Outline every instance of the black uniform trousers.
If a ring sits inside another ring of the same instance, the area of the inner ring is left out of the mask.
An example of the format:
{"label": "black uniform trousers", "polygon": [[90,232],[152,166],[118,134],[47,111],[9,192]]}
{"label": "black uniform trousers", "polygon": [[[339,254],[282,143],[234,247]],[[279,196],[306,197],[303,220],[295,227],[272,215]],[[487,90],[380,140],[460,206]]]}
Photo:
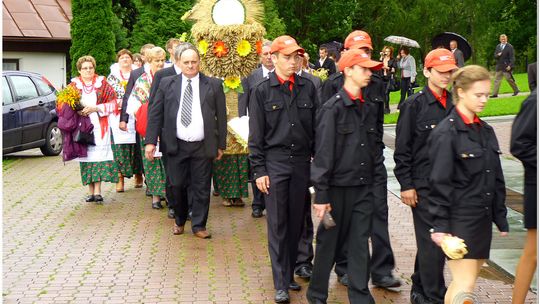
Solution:
{"label": "black uniform trousers", "polygon": [[330,273],[334,263],[335,257],[343,244],[347,244],[347,271],[349,278],[348,295],[350,303],[359,304],[375,303],[368,288],[370,261],[368,240],[370,235],[373,206],[373,199],[370,185],[363,186],[333,187],[329,189],[330,202],[332,209],[331,214],[337,225],[327,230],[321,222],[317,232],[316,252],[313,272],[307,294],[308,301],[313,302],[319,300],[325,303],[327,299]]}
{"label": "black uniform trousers", "polygon": [[431,234],[429,231],[432,227],[432,216],[429,212],[428,207],[429,203],[427,198],[429,193],[429,189],[427,185],[418,187],[416,189],[418,200],[417,206],[412,209],[417,248],[417,252],[415,260],[414,271],[411,277],[412,281],[412,291],[420,293],[431,302],[443,304],[446,291],[445,281],[443,273],[445,262],[445,256],[442,250],[431,239]]}
{"label": "black uniform trousers", "polygon": [[[388,214],[387,191],[387,172],[383,160],[376,165],[375,170],[376,171],[373,188],[373,209],[371,240],[372,249],[371,262],[371,277],[375,282],[386,276],[392,276],[392,271],[395,267],[395,261],[388,231]],[[342,276],[347,273],[346,245],[344,246],[336,259],[335,271],[338,276]]]}
{"label": "black uniform trousers", "polygon": [[311,269],[313,265],[312,266],[313,256],[314,258],[313,241],[314,230],[313,223],[311,213],[311,195],[309,191],[306,191],[306,197],[304,215],[304,219],[302,227],[301,237],[298,246],[298,251],[297,255],[295,268],[295,272],[305,265]]}
{"label": "black uniform trousers", "polygon": [[264,195],[257,187],[255,181],[253,181],[252,183],[251,181],[253,195],[252,208],[252,210],[258,209],[262,211],[263,210],[265,210],[265,206]]}
{"label": "black uniform trousers", "polygon": [[288,286],[293,280],[293,269],[296,261],[298,244],[304,219],[305,205],[306,201],[305,196],[308,187],[310,172],[310,165],[309,161],[286,161],[270,160],[266,159],[266,168],[270,181],[269,194],[265,196],[267,224],[268,232],[268,245],[271,262],[274,285],[276,290],[288,290]]}
{"label": "black uniform trousers", "polygon": [[[177,139],[178,143],[178,153],[173,156],[169,155],[166,162],[167,164],[166,173],[179,177],[171,180],[172,183],[173,195],[177,202],[173,206],[175,214],[175,221],[178,226],[183,226],[187,220],[189,209],[188,197],[191,198],[192,204],[191,210],[192,214],[191,218],[192,230],[194,233],[198,231],[206,229],[210,201],[211,177],[213,162],[213,158],[207,158],[203,141],[195,142],[188,142]],[[176,184],[172,181],[178,181]]]}

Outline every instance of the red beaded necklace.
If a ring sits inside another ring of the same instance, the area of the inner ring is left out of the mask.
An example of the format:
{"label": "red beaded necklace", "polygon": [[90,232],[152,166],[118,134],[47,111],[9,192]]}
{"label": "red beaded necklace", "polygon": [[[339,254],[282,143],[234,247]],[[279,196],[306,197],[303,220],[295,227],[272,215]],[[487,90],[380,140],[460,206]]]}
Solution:
{"label": "red beaded necklace", "polygon": [[92,81],[93,82],[89,85],[86,85],[81,76],[79,76],[79,78],[81,82],[83,87],[83,91],[85,94],[89,94],[93,92],[95,90],[95,86],[96,78],[97,78],[94,74]]}
{"label": "red beaded necklace", "polygon": [[121,70],[119,70],[120,74],[120,75],[122,79],[122,80],[126,81],[124,80],[128,80],[129,76],[130,73],[128,71],[128,77],[124,77],[124,76]]}

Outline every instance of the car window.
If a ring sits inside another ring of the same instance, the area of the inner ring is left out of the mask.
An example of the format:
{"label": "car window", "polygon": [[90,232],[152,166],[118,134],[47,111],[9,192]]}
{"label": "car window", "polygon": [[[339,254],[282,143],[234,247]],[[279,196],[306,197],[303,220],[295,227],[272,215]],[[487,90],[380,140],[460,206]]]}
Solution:
{"label": "car window", "polygon": [[29,77],[23,76],[10,76],[11,82],[13,85],[14,90],[16,94],[17,101],[20,101],[39,97],[38,96],[38,92],[34,84]]}
{"label": "car window", "polygon": [[53,92],[50,86],[42,80],[37,78],[32,78],[39,89],[40,93],[42,96],[51,94]]}
{"label": "car window", "polygon": [[13,99],[6,77],[2,77],[2,82],[3,100],[3,105],[13,104]]}

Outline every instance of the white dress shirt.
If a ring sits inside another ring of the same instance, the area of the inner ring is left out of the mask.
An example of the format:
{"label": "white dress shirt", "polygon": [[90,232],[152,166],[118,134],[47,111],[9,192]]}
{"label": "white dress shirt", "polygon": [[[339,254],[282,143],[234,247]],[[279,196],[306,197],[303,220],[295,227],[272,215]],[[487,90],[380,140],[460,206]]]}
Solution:
{"label": "white dress shirt", "polygon": [[204,124],[201,107],[200,94],[199,88],[200,78],[198,73],[195,77],[191,78],[191,84],[193,92],[193,96],[191,112],[192,116],[191,119],[191,123],[186,127],[183,126],[181,122],[181,115],[183,99],[184,95],[188,82],[186,77],[182,76],[181,89],[181,94],[179,104],[179,109],[177,113],[177,138],[186,141],[191,142],[200,141],[204,140]]}
{"label": "white dress shirt", "polygon": [[180,66],[179,68],[176,64],[173,64],[174,69],[176,74],[179,75],[181,72]]}
{"label": "white dress shirt", "polygon": [[263,78],[266,78],[270,72],[271,72],[275,69],[270,70],[268,69],[263,65],[261,65],[263,73]]}

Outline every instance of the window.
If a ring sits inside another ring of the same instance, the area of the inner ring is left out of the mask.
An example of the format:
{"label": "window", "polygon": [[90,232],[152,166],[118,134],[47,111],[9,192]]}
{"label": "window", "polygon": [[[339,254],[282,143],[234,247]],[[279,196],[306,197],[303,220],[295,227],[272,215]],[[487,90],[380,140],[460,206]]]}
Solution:
{"label": "window", "polygon": [[13,99],[6,77],[2,77],[2,82],[3,100],[3,105],[8,105],[13,103]]}
{"label": "window", "polygon": [[29,77],[23,76],[11,76],[10,79],[14,89],[17,101],[21,101],[38,97],[38,93],[36,88],[34,84]]}
{"label": "window", "polygon": [[43,96],[51,94],[53,91],[49,85],[44,81],[40,79],[33,77],[34,82],[37,86],[40,92],[40,95]]}
{"label": "window", "polygon": [[19,70],[19,59],[3,59],[3,70]]}

